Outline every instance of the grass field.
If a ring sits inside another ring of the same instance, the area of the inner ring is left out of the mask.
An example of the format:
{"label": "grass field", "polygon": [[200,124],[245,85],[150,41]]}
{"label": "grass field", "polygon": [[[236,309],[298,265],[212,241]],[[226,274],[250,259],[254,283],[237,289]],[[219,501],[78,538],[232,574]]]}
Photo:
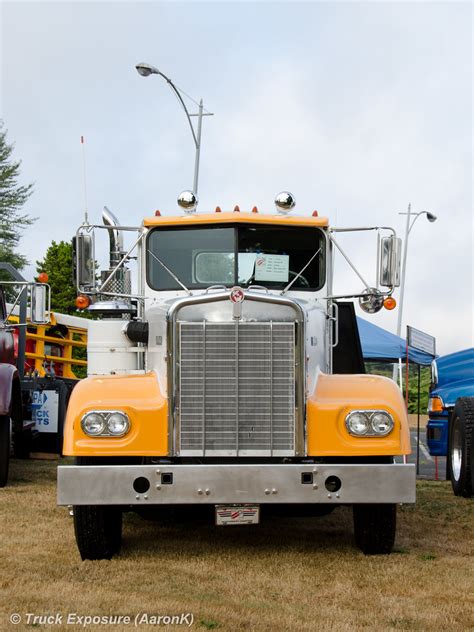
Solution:
{"label": "grass field", "polygon": [[[122,554],[112,561],[81,562],[75,546],[72,521],[65,508],[56,508],[55,461],[12,461],[10,485],[0,491],[0,630],[52,629],[57,630],[100,629],[129,630],[135,625],[66,625],[67,614],[90,615],[171,615],[193,613],[192,629],[267,631],[440,630],[474,630],[474,566],[473,562],[474,504],[471,500],[453,497],[449,483],[424,481],[418,483],[418,505],[401,507],[395,552],[389,556],[366,557],[352,546],[352,511],[344,506],[323,518],[279,518],[255,527],[216,527],[205,521],[157,523],[126,514]],[[27,614],[60,615],[64,620],[58,625],[26,625]],[[9,621],[12,612],[21,615],[22,623],[13,626]],[[140,630],[166,627],[142,624]],[[171,624],[167,629],[186,629]]]}

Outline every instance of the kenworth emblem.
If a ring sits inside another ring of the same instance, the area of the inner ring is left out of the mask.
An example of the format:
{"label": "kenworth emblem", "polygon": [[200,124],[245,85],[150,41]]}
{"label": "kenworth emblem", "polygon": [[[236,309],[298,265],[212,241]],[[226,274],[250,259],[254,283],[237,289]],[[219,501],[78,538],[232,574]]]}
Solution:
{"label": "kenworth emblem", "polygon": [[245,298],[245,295],[243,289],[237,286],[236,286],[231,289],[229,297],[231,302],[233,303],[233,318],[238,320],[241,316],[242,310],[242,303]]}

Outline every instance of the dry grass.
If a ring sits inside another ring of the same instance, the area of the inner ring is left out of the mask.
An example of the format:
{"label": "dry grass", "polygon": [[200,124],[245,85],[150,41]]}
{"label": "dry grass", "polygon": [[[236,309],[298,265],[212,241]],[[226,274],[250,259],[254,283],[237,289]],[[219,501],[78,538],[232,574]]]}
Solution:
{"label": "dry grass", "polygon": [[[72,522],[64,508],[55,507],[55,462],[13,462],[10,486],[0,491],[1,518],[0,630],[28,630],[33,626],[9,625],[10,613],[29,613],[129,614],[143,613],[158,614],[194,613],[194,630],[209,629],[260,632],[319,630],[340,632],[358,630],[474,630],[473,604],[474,584],[472,557],[474,502],[453,496],[447,482],[419,482],[417,506],[404,506],[399,513],[399,527],[395,552],[390,556],[366,557],[352,547],[351,509],[340,508],[326,518],[280,518],[257,527],[218,528],[206,522],[157,524],[130,514],[126,516],[123,552],[111,562],[81,562],[74,543]],[[39,629],[74,630],[80,626],[64,625]],[[130,630],[132,626],[105,628]]]}

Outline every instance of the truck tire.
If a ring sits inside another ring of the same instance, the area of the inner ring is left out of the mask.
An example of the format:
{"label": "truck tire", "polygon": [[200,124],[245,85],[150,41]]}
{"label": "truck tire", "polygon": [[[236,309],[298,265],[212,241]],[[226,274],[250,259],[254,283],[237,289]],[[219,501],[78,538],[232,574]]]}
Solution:
{"label": "truck tire", "polygon": [[396,525],[396,504],[354,504],[353,509],[354,531],[356,545],[365,555],[386,554],[391,553],[395,541]]}
{"label": "truck tire", "polygon": [[7,483],[8,479],[10,452],[10,418],[7,416],[0,416],[0,487],[4,487]]}
{"label": "truck tire", "polygon": [[73,506],[75,538],[82,560],[91,560],[110,559],[120,550],[122,534],[122,511],[120,507],[110,506]]}
{"label": "truck tire", "polygon": [[448,469],[450,473],[451,484],[455,495],[460,496],[469,497],[473,495],[474,487],[473,481],[474,471],[474,398],[470,397],[464,397],[457,400],[449,423],[449,432]]}

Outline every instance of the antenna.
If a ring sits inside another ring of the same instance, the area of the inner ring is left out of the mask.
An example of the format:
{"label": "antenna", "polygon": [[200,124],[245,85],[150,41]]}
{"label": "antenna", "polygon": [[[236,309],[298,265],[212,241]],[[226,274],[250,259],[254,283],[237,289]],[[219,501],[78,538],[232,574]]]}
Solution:
{"label": "antenna", "polygon": [[88,224],[88,220],[87,197],[86,174],[86,162],[85,149],[84,136],[81,135],[82,154],[83,160],[83,176],[84,198],[84,224]]}

